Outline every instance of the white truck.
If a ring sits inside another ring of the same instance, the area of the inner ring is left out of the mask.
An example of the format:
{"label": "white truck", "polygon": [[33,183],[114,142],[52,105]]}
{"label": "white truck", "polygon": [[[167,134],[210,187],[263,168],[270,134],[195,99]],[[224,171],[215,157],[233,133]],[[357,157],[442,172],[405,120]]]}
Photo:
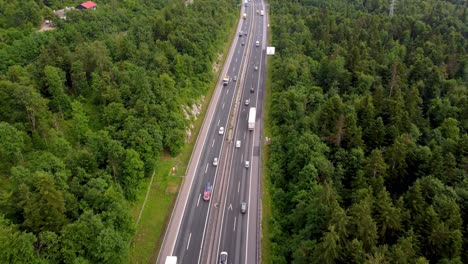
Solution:
{"label": "white truck", "polygon": [[177,257],[175,256],[167,256],[166,259],[165,264],[177,264]]}
{"label": "white truck", "polygon": [[256,114],[256,109],[255,107],[251,107],[249,112],[248,123],[248,130],[254,130],[255,126]]}

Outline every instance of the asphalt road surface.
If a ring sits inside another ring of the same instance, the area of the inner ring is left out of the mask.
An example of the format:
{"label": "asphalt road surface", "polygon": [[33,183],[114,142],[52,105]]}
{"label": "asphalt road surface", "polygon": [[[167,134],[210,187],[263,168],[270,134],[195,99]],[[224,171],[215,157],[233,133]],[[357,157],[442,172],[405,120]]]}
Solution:
{"label": "asphalt road surface", "polygon": [[[243,4],[241,14],[246,13],[248,18],[239,20],[238,32],[248,32],[244,35],[236,34],[214,95],[195,146],[184,183],[179,193],[157,262],[164,263],[166,256],[178,256],[178,263],[217,263],[220,252],[224,251],[228,252],[228,263],[257,263],[259,256],[259,213],[260,152],[260,131],[264,86],[266,30],[266,16],[262,16],[256,10],[265,10],[263,2],[252,0],[246,8]],[[257,107],[257,116],[255,128],[252,132],[247,129],[249,107]],[[210,201],[203,201],[203,192],[208,181],[214,187]],[[240,202],[246,202],[248,207],[247,211],[244,215],[240,211]],[[227,86],[222,86],[222,80],[226,75],[230,76],[230,82]],[[220,161],[217,166],[212,165],[215,157]],[[238,139],[242,145],[236,149],[235,144]],[[245,161],[250,161],[250,168],[245,168]],[[224,127],[224,134],[219,133],[220,127]],[[249,106],[245,105],[246,99],[250,101]],[[237,81],[233,81],[233,76],[237,76]],[[259,40],[259,47],[255,46]]]}

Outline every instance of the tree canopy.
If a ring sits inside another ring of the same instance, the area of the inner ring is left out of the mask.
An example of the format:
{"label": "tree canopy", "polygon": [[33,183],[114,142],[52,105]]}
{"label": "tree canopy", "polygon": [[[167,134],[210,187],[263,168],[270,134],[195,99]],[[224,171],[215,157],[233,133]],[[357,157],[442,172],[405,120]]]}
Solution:
{"label": "tree canopy", "polygon": [[466,14],[466,5],[461,1],[396,1],[393,16],[389,16],[390,1],[321,1],[311,0],[289,1],[271,0],[270,4],[272,43],[276,48],[276,54],[272,59],[272,92],[271,117],[272,135],[268,165],[273,216],[270,220],[271,263],[468,263],[467,215],[468,160],[467,156],[468,124],[468,50]]}
{"label": "tree canopy", "polygon": [[[152,173],[163,153],[177,155],[183,146],[189,122],[184,115],[183,108],[190,105],[207,92],[213,77],[213,64],[224,47],[226,38],[236,18],[236,4],[231,1],[198,0],[186,6],[184,1],[159,0],[155,1],[99,1],[97,10],[71,10],[66,13],[66,21],[54,16],[53,10],[76,6],[78,2],[50,0],[0,0],[0,131],[0,263],[126,263],[129,243],[134,233],[134,224],[127,205],[135,200],[141,179]],[[51,19],[55,30],[36,32],[45,19]]]}

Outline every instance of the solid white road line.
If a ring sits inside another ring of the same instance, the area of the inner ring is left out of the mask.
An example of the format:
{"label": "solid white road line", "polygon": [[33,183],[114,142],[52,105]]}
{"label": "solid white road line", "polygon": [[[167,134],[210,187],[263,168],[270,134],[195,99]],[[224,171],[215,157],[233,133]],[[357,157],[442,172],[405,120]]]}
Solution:
{"label": "solid white road line", "polygon": [[201,195],[201,194],[200,192],[197,203],[197,208],[199,206]]}
{"label": "solid white road line", "polygon": [[190,243],[192,232],[191,234],[190,232],[188,241],[187,245],[186,250],[188,250]]}

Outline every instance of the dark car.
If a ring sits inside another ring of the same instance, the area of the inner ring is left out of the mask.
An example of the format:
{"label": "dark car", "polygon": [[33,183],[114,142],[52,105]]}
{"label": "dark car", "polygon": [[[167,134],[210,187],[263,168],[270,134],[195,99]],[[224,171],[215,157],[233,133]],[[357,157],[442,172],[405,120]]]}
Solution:
{"label": "dark car", "polygon": [[251,87],[250,90],[251,93],[254,93],[255,91],[254,87]]}

